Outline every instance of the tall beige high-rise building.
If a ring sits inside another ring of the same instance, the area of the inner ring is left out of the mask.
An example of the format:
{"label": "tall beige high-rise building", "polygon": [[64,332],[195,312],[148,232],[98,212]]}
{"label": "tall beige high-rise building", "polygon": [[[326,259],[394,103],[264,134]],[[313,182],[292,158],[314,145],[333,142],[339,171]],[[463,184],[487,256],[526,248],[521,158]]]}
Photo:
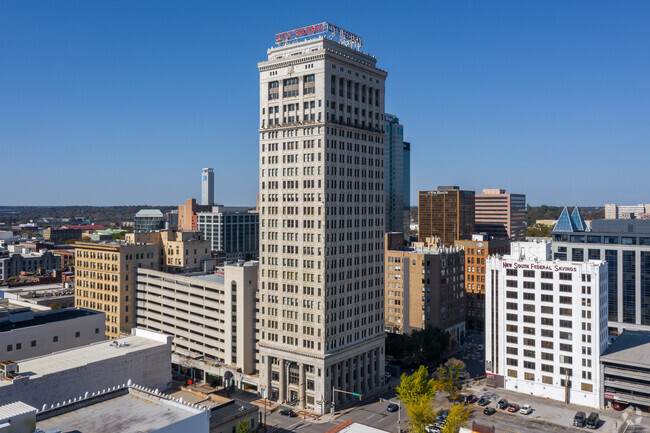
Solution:
{"label": "tall beige high-rise building", "polygon": [[332,389],[369,395],[379,391],[383,385],[384,367],[383,293],[384,221],[384,84],[387,73],[376,67],[376,58],[360,51],[361,38],[327,23],[276,34],[277,46],[268,50],[268,59],[259,63],[260,81],[260,240],[259,345],[261,394],[274,400],[298,401],[298,405],[320,414],[330,410],[332,400],[337,404],[350,396]]}

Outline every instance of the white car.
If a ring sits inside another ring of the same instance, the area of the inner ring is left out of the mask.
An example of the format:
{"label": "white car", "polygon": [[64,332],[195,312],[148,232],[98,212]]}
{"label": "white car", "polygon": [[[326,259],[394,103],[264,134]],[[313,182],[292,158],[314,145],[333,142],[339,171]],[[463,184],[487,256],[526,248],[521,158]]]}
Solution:
{"label": "white car", "polygon": [[441,433],[441,429],[437,426],[434,425],[430,425],[426,427],[426,433]]}
{"label": "white car", "polygon": [[527,415],[531,413],[532,413],[533,410],[531,406],[527,404],[522,406],[519,412],[522,414]]}

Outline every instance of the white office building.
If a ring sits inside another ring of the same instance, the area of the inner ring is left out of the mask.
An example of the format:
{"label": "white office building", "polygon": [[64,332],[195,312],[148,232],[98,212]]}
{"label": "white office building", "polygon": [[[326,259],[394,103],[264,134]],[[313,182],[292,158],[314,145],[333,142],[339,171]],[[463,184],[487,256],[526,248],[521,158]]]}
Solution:
{"label": "white office building", "polygon": [[201,185],[201,205],[214,205],[214,173],[212,168],[203,168],[202,172]]}
{"label": "white office building", "polygon": [[384,84],[387,73],[376,67],[377,59],[361,51],[361,38],[327,22],[276,34],[277,45],[267,51],[268,58],[259,64],[260,86],[259,150],[260,154],[260,246],[259,338],[261,394],[274,400],[297,402],[298,406],[321,414],[350,395],[332,392],[332,388],[369,396],[383,389],[384,361],[383,274],[385,214],[384,187]]}
{"label": "white office building", "polygon": [[607,347],[607,265],[600,261],[576,262],[551,260],[550,243],[516,242],[511,245],[511,254],[507,256],[492,256],[487,260],[486,303],[486,372],[488,384],[523,393],[595,408],[602,406],[599,357]]}

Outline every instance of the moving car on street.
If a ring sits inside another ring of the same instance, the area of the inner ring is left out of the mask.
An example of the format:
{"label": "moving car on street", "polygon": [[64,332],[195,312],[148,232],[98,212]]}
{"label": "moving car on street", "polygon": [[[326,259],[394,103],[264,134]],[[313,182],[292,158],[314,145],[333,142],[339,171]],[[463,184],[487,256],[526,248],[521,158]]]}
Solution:
{"label": "moving car on street", "polygon": [[396,404],[392,403],[387,406],[387,411],[390,412],[397,412],[399,410],[399,406]]}
{"label": "moving car on street", "polygon": [[291,417],[291,418],[299,416],[293,410],[285,409],[280,411],[280,415]]}

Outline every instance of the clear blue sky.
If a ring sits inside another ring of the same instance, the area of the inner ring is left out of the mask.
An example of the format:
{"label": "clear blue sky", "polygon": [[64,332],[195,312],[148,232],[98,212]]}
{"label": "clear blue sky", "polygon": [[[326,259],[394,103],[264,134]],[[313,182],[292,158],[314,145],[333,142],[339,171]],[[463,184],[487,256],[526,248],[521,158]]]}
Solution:
{"label": "clear blue sky", "polygon": [[187,197],[199,197],[201,167],[215,167],[216,201],[234,205],[254,205],[258,186],[258,62],[264,59],[275,33],[326,20],[364,37],[364,50],[378,58],[378,65],[389,73],[386,85],[386,110],[401,117],[406,137],[412,144],[412,203],[416,204],[417,190],[452,184],[468,189],[504,187],[512,192],[527,193],[529,204],[565,204],[598,205],[608,202],[631,204],[650,202],[648,183],[650,123],[650,1],[518,1],[327,2],[305,1],[273,6],[269,2],[165,1],[44,1],[0,0],[0,205],[60,205],[179,204]]}

